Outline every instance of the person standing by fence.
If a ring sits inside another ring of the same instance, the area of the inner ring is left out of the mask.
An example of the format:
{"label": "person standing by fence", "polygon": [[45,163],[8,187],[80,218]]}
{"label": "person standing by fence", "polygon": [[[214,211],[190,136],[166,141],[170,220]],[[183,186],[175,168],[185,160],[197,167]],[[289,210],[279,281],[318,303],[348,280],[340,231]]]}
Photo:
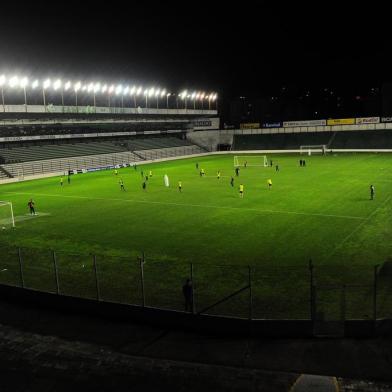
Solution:
{"label": "person standing by fence", "polygon": [[193,290],[192,281],[189,279],[187,279],[185,284],[184,284],[182,289],[185,302],[185,311],[188,312],[193,312]]}

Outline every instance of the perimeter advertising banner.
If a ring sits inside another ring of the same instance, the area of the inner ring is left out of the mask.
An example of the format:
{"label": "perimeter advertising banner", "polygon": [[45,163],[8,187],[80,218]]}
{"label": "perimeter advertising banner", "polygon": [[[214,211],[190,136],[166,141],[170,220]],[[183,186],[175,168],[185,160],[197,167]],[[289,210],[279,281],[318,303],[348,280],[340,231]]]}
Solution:
{"label": "perimeter advertising banner", "polygon": [[354,125],[355,123],[355,118],[346,118],[344,119],[329,119],[327,120],[327,124],[328,126],[345,125]]}
{"label": "perimeter advertising banner", "polygon": [[308,127],[321,126],[325,126],[326,124],[326,120],[306,120],[304,121],[289,121],[283,122],[283,127]]}
{"label": "perimeter advertising banner", "polygon": [[260,123],[241,123],[240,125],[240,129],[259,129],[260,127]]}
{"label": "perimeter advertising banner", "polygon": [[262,126],[264,128],[279,128],[283,125],[282,124],[281,122],[269,122],[271,123],[265,122],[267,123],[263,123]]}
{"label": "perimeter advertising banner", "polygon": [[381,120],[381,122],[392,122],[392,117],[382,117]]}
{"label": "perimeter advertising banner", "polygon": [[367,117],[363,118],[356,118],[356,124],[376,124],[380,122],[380,117]]}

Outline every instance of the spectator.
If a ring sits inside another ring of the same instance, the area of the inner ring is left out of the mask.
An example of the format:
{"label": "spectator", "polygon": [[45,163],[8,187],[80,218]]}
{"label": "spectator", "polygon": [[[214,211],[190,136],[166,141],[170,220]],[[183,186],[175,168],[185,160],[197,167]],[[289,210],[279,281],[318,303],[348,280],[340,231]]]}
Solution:
{"label": "spectator", "polygon": [[182,289],[185,301],[185,311],[192,312],[193,312],[193,290],[192,281],[189,279],[187,279],[185,284],[184,284]]}

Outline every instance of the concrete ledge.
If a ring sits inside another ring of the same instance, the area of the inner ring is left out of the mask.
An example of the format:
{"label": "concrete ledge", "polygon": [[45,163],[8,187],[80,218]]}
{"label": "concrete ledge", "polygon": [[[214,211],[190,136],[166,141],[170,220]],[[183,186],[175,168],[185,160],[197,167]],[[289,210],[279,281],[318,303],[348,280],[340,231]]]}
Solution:
{"label": "concrete ledge", "polygon": [[[12,286],[0,285],[0,297],[6,301],[48,309],[83,314],[88,314],[112,320],[129,321],[157,326],[161,328],[183,330],[201,333],[208,333],[217,335],[238,336],[276,337],[285,338],[293,337],[298,338],[308,338],[313,337],[313,324],[311,320],[277,320],[255,319],[251,321],[245,319],[206,315],[195,315],[184,312],[132,305],[100,301],[75,297],[59,295]],[[376,335],[380,332],[384,335],[392,336],[392,320],[380,320],[375,326],[372,320],[347,320],[345,326],[346,336],[363,338]]]}

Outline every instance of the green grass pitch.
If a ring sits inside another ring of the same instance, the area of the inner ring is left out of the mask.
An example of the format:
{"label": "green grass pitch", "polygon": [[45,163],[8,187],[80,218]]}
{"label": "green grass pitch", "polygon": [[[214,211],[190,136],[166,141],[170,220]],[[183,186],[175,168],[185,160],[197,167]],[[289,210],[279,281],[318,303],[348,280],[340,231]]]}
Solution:
{"label": "green grass pitch", "polygon": [[[321,278],[328,285],[347,275],[351,283],[371,282],[372,266],[388,259],[392,252],[391,234],[392,154],[361,154],[322,156],[303,156],[307,163],[306,168],[299,167],[300,155],[267,155],[273,162],[273,167],[241,167],[239,178],[234,175],[233,155],[220,155],[163,162],[120,169],[117,177],[112,170],[75,175],[61,187],[59,177],[0,185],[0,200],[12,201],[17,222],[15,229],[0,231],[1,246],[18,246],[34,249],[26,251],[26,271],[31,286],[43,284],[53,289],[50,274],[37,277],[34,271],[45,271],[53,267],[46,249],[57,249],[62,289],[72,295],[76,285],[85,286],[86,294],[92,289],[89,253],[97,254],[103,293],[108,299],[130,301],[139,296],[137,256],[144,250],[146,257],[146,290],[163,290],[163,295],[147,297],[153,305],[169,306],[179,298],[178,308],[181,301],[180,287],[183,279],[189,275],[189,263],[194,263],[194,275],[199,278],[199,303],[202,308],[240,287],[247,278],[247,265],[252,266],[254,282],[259,291],[255,298],[255,307],[260,309],[260,316],[271,312],[280,316],[294,314],[307,317],[308,259],[312,259]],[[27,220],[27,203],[30,198],[34,199],[38,216]],[[3,280],[16,279],[17,269],[9,265],[3,268]],[[141,169],[146,174],[152,169],[153,175],[147,182],[146,192],[142,190]],[[287,298],[287,304],[272,306],[275,294]],[[207,175],[201,179],[195,167],[196,161]],[[375,200],[370,200],[369,184],[375,185]],[[245,187],[244,198],[240,199],[238,189],[241,182]],[[126,192],[120,191],[119,178],[124,180]],[[170,187],[165,187],[163,177],[169,175]],[[363,296],[352,296],[361,300],[370,293],[364,289]],[[178,180],[182,182],[182,192],[177,191]],[[267,179],[272,179],[272,189],[268,189]],[[234,176],[234,187],[230,186],[230,177]],[[275,164],[279,164],[280,171],[275,173]],[[47,256],[43,258],[29,254],[42,254]],[[216,178],[219,169],[222,178]],[[297,293],[298,298],[288,299]]]}

